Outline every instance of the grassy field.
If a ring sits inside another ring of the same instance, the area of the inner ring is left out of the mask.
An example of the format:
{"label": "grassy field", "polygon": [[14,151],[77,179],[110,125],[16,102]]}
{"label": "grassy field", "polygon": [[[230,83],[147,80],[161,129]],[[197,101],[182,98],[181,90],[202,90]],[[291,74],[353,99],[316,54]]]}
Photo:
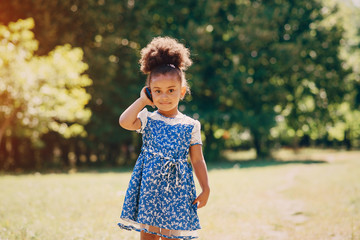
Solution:
{"label": "grassy field", "polygon": [[[198,211],[203,229],[200,233],[200,239],[205,240],[344,240],[360,240],[360,152],[341,152],[305,149],[296,156],[290,152],[282,151],[275,154],[282,161],[270,162],[254,161],[256,162],[236,161],[238,154],[229,154],[233,162],[209,166],[209,174],[212,190],[211,197],[206,207]],[[126,240],[139,239],[139,234],[118,229],[117,222],[131,172],[107,172],[100,173],[46,174],[0,175],[0,239],[49,239],[54,240],[97,239]]]}

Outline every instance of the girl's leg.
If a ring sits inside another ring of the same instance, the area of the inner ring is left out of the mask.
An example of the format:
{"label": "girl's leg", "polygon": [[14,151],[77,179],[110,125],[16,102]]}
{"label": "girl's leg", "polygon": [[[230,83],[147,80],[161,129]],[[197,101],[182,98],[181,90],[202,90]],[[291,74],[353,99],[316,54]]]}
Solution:
{"label": "girl's leg", "polygon": [[[161,234],[169,236],[173,235],[177,236],[175,235],[179,236],[179,233],[178,235],[176,230],[161,229]],[[180,240],[178,239],[171,239],[163,237],[160,239],[165,240]]]}
{"label": "girl's leg", "polygon": [[146,233],[142,231],[140,235],[140,240],[159,240],[160,238],[160,236],[152,234]]}
{"label": "girl's leg", "polygon": [[[147,233],[143,231],[141,231],[140,238],[140,240],[159,240],[160,238],[160,236],[153,234]],[[152,226],[148,226],[149,227],[147,229],[151,232],[160,233],[160,229],[157,227]],[[145,225],[142,225],[143,228],[145,228]]]}

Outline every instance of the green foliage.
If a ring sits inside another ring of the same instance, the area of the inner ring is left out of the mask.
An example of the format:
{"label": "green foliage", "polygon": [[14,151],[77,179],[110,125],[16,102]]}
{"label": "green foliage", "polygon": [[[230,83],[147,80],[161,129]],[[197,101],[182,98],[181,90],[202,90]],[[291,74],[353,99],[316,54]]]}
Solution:
{"label": "green foliage", "polygon": [[335,106],[331,106],[331,111],[332,115],[331,115],[333,119],[336,119],[333,126],[329,127],[329,134],[330,140],[335,139],[339,141],[344,141],[347,133],[352,135],[347,137],[350,138],[357,139],[360,135],[360,127],[358,123],[358,119],[360,119],[360,111],[358,110],[351,109],[350,105],[347,101],[343,103]]}
{"label": "green foliage", "polygon": [[204,122],[204,129],[207,143],[215,147],[214,152],[218,152],[224,146],[223,141],[227,138],[212,138],[219,129],[227,129],[234,127],[243,131],[250,130],[251,138],[259,156],[268,155],[270,150],[271,130],[279,124],[276,119],[286,121],[286,126],[294,133],[291,137],[315,131],[325,122],[331,121],[327,108],[328,104],[341,102],[346,91],[344,81],[347,72],[342,68],[342,61],[339,57],[339,48],[342,35],[341,27],[335,25],[327,28],[321,25],[327,15],[322,12],[322,6],[316,1],[208,1],[191,8],[191,14],[197,16],[196,12],[203,8],[206,10],[200,21],[179,22],[179,26],[188,27],[187,33],[177,34],[187,39],[195,53],[195,66],[190,69],[194,94],[191,109],[199,113]]}
{"label": "green foliage", "polygon": [[[89,66],[82,61],[84,52],[79,48],[73,48],[69,45],[58,46],[47,55],[38,57],[35,52],[38,48],[38,42],[34,39],[34,35],[31,30],[34,26],[34,20],[30,18],[10,23],[9,26],[0,26],[0,100],[0,118],[4,129],[11,126],[11,135],[25,136],[37,141],[41,135],[50,131],[57,132],[66,138],[79,135],[86,136],[83,125],[87,123],[91,115],[91,110],[85,107],[91,97],[84,89],[92,83],[88,76],[83,74]],[[8,126],[4,126],[7,122]]]}
{"label": "green foliage", "polygon": [[[194,64],[186,73],[193,93],[180,104],[181,110],[202,122],[205,155],[207,160],[218,160],[224,148],[255,148],[258,156],[268,156],[275,143],[292,144],[295,148],[303,138],[313,142],[338,139],[354,141],[358,138],[356,127],[350,124],[348,115],[357,116],[356,109],[360,106],[359,62],[359,9],[340,1],[297,1],[281,0],[263,1],[259,0],[143,1],[94,0],[73,2],[57,0],[41,2],[30,0],[3,1],[1,8],[0,22],[6,23],[22,18],[32,17],[36,24],[33,31],[40,44],[31,40],[33,47],[29,54],[50,62],[56,51],[66,59],[70,56],[64,53],[74,51],[78,64],[82,60],[80,50],[73,49],[68,45],[59,48],[55,46],[67,44],[83,49],[83,58],[90,68],[78,65],[77,73],[87,79],[84,70],[93,80],[93,84],[85,83],[77,88],[81,91],[55,90],[60,99],[63,94],[83,95],[80,105],[62,105],[63,111],[73,112],[72,119],[56,110],[58,120],[51,124],[38,124],[36,128],[43,127],[32,132],[33,126],[26,126],[29,136],[44,129],[60,132],[67,137],[74,136],[73,132],[84,133],[83,126],[90,115],[88,111],[75,111],[88,102],[87,106],[92,112],[91,120],[85,126],[88,136],[79,140],[86,148],[87,159],[101,159],[112,164],[128,163],[136,157],[134,147],[139,147],[140,136],[125,131],[118,126],[118,117],[136,98],[145,81],[145,76],[139,73],[139,52],[154,36],[173,36],[190,48]],[[41,72],[39,60],[33,60],[33,68]],[[66,142],[58,138],[53,140],[66,149]],[[51,104],[40,97],[43,105]],[[72,77],[59,70],[67,79]],[[34,121],[28,116],[28,125]],[[57,63],[51,68],[61,67]],[[91,97],[87,97],[84,86]],[[28,30],[28,36],[34,34]],[[72,127],[71,123],[80,123]]]}

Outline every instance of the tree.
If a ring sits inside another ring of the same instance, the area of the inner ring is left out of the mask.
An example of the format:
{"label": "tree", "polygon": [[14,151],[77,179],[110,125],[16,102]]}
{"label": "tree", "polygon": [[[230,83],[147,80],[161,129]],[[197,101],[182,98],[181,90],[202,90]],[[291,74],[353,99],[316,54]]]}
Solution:
{"label": "tree", "polygon": [[344,30],[343,38],[341,41],[340,56],[344,61],[344,68],[350,69],[351,71],[344,82],[348,91],[344,98],[346,100],[339,104],[330,105],[332,124],[327,126],[328,130],[328,136],[331,141],[336,140],[341,142],[350,150],[353,146],[358,147],[359,145],[358,141],[360,134],[357,119],[359,119],[360,93],[360,70],[359,66],[360,56],[360,10],[359,6],[355,6],[352,1],[347,2],[341,1],[329,2],[324,0],[325,9],[332,9],[336,7],[339,10],[334,14],[332,14],[328,21],[323,24],[327,27],[339,22],[343,26]]}
{"label": "tree", "polygon": [[[193,92],[180,106],[185,113],[201,120],[205,139],[204,152],[208,160],[219,160],[222,149],[229,146],[229,139],[236,138],[243,132],[250,133],[252,146],[256,148],[258,156],[267,156],[274,141],[282,134],[291,139],[295,147],[302,136],[311,134],[314,139],[324,136],[327,130],[324,123],[330,124],[334,119],[329,114],[329,107],[341,104],[344,98],[355,98],[353,85],[346,80],[351,68],[344,72],[344,61],[338,57],[340,42],[343,37],[342,27],[338,24],[324,25],[324,21],[332,17],[335,12],[316,1],[260,0],[158,1],[138,1],[94,0],[73,2],[59,0],[38,2],[30,0],[11,0],[0,5],[0,23],[21,17],[34,17],[36,24],[34,31],[40,43],[37,54],[46,55],[58,45],[69,43],[84,50],[84,59],[89,65],[87,72],[94,82],[86,88],[92,97],[88,105],[93,114],[87,126],[88,138],[75,139],[77,145],[86,142],[88,155],[112,164],[117,163],[118,158],[128,159],[133,145],[138,145],[139,135],[126,133],[118,126],[117,121],[120,114],[136,97],[145,81],[145,76],[140,74],[138,62],[140,50],[155,36],[166,35],[176,38],[190,48],[194,64],[186,73]],[[68,148],[64,146],[64,158]]]}
{"label": "tree", "polygon": [[[320,25],[326,14],[322,12],[322,5],[315,1],[283,1],[209,1],[213,6],[207,25],[193,32],[201,34],[203,40],[197,39],[198,44],[193,47],[203,54],[199,57],[201,64],[198,72],[203,74],[202,81],[198,85],[202,90],[195,103],[200,104],[199,111],[206,111],[209,118],[215,119],[215,128],[227,122],[233,125],[240,125],[250,130],[258,157],[269,155],[269,143],[270,130],[276,126],[277,116],[283,116],[288,125],[296,134],[303,129],[307,131],[315,131],[319,124],[331,121],[327,107],[329,103],[341,103],[346,90],[344,80],[348,72],[343,69],[343,62],[339,57],[339,49],[342,36],[341,27],[334,25],[330,28]],[[316,126],[310,122],[317,122]]]}
{"label": "tree", "polygon": [[[138,65],[137,66],[139,45],[135,40],[141,37],[135,21],[136,17],[127,1],[110,0],[106,1],[93,0],[76,2],[58,0],[41,2],[28,0],[12,0],[0,5],[0,22],[6,22],[20,18],[33,17],[36,23],[34,31],[40,44],[37,53],[44,56],[57,45],[69,44],[84,49],[84,60],[89,66],[86,72],[94,82],[86,88],[92,97],[88,105],[92,112],[91,120],[85,127],[88,134],[87,138],[77,139],[75,143],[62,143],[64,153],[66,144],[76,145],[86,143],[87,161],[92,154],[97,158],[115,164],[121,148],[130,148],[134,141],[132,136],[120,128],[117,122],[120,114],[138,93],[141,80]],[[51,138],[57,142],[63,142],[61,138]],[[67,162],[67,153],[65,153],[63,161]]]}
{"label": "tree", "polygon": [[50,131],[56,132],[67,138],[74,136],[86,134],[83,125],[87,123],[91,115],[91,111],[85,107],[91,97],[86,91],[85,87],[90,86],[92,81],[84,72],[89,67],[82,61],[84,52],[79,48],[73,48],[69,45],[58,46],[47,55],[39,56],[34,54],[38,47],[38,42],[34,39],[34,35],[31,30],[34,26],[34,19],[29,19],[12,22],[7,26],[0,26],[0,102],[0,117],[1,121],[0,132],[0,143],[7,128],[12,136],[25,136],[35,141],[39,140],[41,135]]}

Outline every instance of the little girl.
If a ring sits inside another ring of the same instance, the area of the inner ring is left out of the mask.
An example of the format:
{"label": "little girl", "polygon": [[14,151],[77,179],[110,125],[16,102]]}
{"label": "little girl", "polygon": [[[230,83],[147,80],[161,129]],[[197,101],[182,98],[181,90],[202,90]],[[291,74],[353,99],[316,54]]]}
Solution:
{"label": "little girl", "polygon": [[[119,123],[123,128],[136,131],[143,134],[143,146],[133,171],[125,198],[119,224],[120,228],[139,231],[141,240],[175,239],[190,239],[197,238],[197,231],[200,227],[196,209],[206,205],[210,191],[208,180],[206,164],[203,155],[200,128],[200,122],[189,117],[179,112],[178,107],[179,102],[189,90],[185,77],[184,70],[192,64],[189,55],[189,50],[174,39],[167,37],[156,37],[141,52],[141,71],[148,75],[146,84],[150,89],[143,88],[138,99],[121,114]],[[193,178],[192,167],[203,190],[197,198]],[[154,112],[147,112],[146,105],[156,106],[158,110]],[[146,92],[148,89],[151,93],[148,97]],[[187,160],[190,154],[191,163]]]}

